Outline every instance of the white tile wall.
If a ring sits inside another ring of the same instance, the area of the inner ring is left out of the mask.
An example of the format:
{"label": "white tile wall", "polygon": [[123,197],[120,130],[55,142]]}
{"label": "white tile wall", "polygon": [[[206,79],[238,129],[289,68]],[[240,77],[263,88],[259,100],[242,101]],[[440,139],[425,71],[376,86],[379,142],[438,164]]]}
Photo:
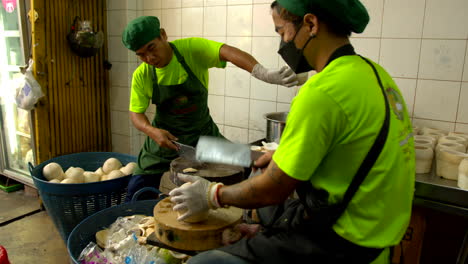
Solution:
{"label": "white tile wall", "polygon": [[162,19],[162,10],[160,9],[145,9],[144,11],[143,9],[142,15],[147,16],[155,16],[159,18],[161,21]]}
{"label": "white tile wall", "polygon": [[393,77],[397,77],[416,78],[418,71],[419,56],[420,44],[420,40],[414,39],[382,39],[380,55],[380,63]]}
{"label": "white tile wall", "polygon": [[114,110],[123,112],[128,111],[129,107],[129,99],[130,95],[128,87],[124,87],[112,86],[110,92],[110,101],[111,111],[115,111]]}
{"label": "white tile wall", "polygon": [[464,82],[461,87],[461,91],[459,99],[459,105],[458,109],[457,122],[467,123],[468,125],[468,82]]}
{"label": "white tile wall", "polygon": [[454,131],[468,133],[468,124],[456,123],[456,126]]}
{"label": "white tile wall", "polygon": [[277,103],[277,110],[275,111],[280,112],[289,112],[290,108],[290,104],[286,103]]}
{"label": "white tile wall", "polygon": [[210,111],[212,117],[215,123],[219,123],[222,124],[224,123],[225,109],[225,97],[223,96],[213,95],[209,95],[208,98],[208,104]]}
{"label": "white tile wall", "polygon": [[111,129],[112,133],[117,134],[128,136],[130,136],[130,126],[131,122],[129,118],[129,113],[126,111],[111,111]]}
{"label": "white tile wall", "polygon": [[277,85],[275,85],[263,82],[255,78],[250,78],[251,81],[250,98],[257,99],[261,100],[276,101],[277,97]]}
{"label": "white tile wall", "polygon": [[426,7],[423,36],[425,38],[461,39],[468,39],[468,26],[467,28],[468,20],[467,14],[468,6],[468,1],[464,0],[450,0],[446,1],[434,0],[426,0]]}
{"label": "white tile wall", "polygon": [[266,130],[266,122],[264,118],[264,114],[272,112],[276,112],[276,102],[266,101],[254,100],[250,100],[250,104],[249,125],[249,129],[264,131]]}
{"label": "white tile wall", "polygon": [[226,95],[229,96],[240,97],[245,98],[249,98],[250,92],[250,74],[242,69],[233,67],[228,67],[226,70]]}
{"label": "white tile wall", "polygon": [[387,38],[421,38],[423,25],[424,14],[425,0],[414,0],[410,1],[402,0],[394,0],[392,1],[385,1],[384,10],[382,32],[382,37]]}
{"label": "white tile wall", "polygon": [[465,50],[466,48],[466,40],[429,40],[423,39],[422,44],[421,51],[420,70],[419,77],[426,79],[450,80],[457,81],[461,81],[462,77]]}
{"label": "white tile wall", "polygon": [[[266,133],[265,131],[253,130],[249,129],[248,132],[248,142],[253,142],[258,140],[263,139],[266,137]],[[266,121],[265,122],[266,124]]]}
{"label": "white tile wall", "polygon": [[[182,11],[179,7],[179,9],[164,9],[162,10],[162,14],[161,27],[165,28],[167,35],[171,37],[181,36],[182,32]],[[163,7],[164,5],[164,1],[163,1]]]}
{"label": "white tile wall", "polygon": [[419,80],[417,83],[415,107],[414,112],[414,118],[420,118],[431,119],[443,121],[455,122],[457,108],[457,104],[460,88],[460,83],[458,82],[439,81],[427,80]]}
{"label": "white tile wall", "polygon": [[225,6],[227,4],[227,0],[205,0],[204,3],[205,6]]}
{"label": "white tile wall", "polygon": [[467,39],[466,46],[465,61],[464,65],[463,69],[464,67],[463,80],[464,82],[468,82],[468,41]]}
{"label": "white tile wall", "polygon": [[252,5],[240,5],[238,6],[228,6],[227,11],[227,36],[251,36],[252,32]]}
{"label": "white tile wall", "polygon": [[203,7],[203,2],[205,1],[201,0],[182,0],[182,7]]}
{"label": "white tile wall", "polygon": [[271,14],[270,4],[262,4],[260,5],[254,5],[253,8],[253,31],[252,31],[254,36],[268,36],[277,37],[279,42],[279,37],[275,31],[275,27],[272,19]]}
{"label": "white tile wall", "polygon": [[384,0],[365,0],[361,1],[365,6],[367,8],[370,18],[371,22],[368,25],[363,33],[354,35],[356,37],[381,37],[382,29],[383,6]]}
{"label": "white tile wall", "polygon": [[228,5],[243,5],[252,4],[252,0],[228,0]]}
{"label": "white tile wall", "polygon": [[249,99],[230,97],[225,97],[225,125],[234,126],[244,128],[248,128],[249,116]]}
{"label": "white tile wall", "polygon": [[[185,37],[189,37],[194,36],[201,37],[203,34],[203,8],[197,7],[193,7],[195,8],[183,8],[182,11],[182,36]],[[193,19],[197,17],[199,18],[197,19]]]}
{"label": "white tile wall", "polygon": [[203,36],[226,36],[226,27],[227,23],[226,16],[227,10],[226,6],[215,6],[211,7],[206,7],[204,14],[204,29]]}
{"label": "white tile wall", "polygon": [[179,8],[183,5],[181,5],[181,0],[162,0],[162,6],[163,10],[165,8]]}
{"label": "white tile wall", "polygon": [[[229,37],[228,35],[226,43],[227,44],[234,47],[235,47],[244,51],[248,53],[251,53],[252,49],[252,38],[250,37]],[[233,66],[230,62],[229,65],[229,66]]]}
{"label": "white tile wall", "polygon": [[226,72],[226,70],[224,69],[216,68],[213,68],[209,69],[209,91],[208,89],[209,94],[218,95],[224,95],[225,93]]}
{"label": "white tile wall", "polygon": [[358,38],[354,37],[350,40],[355,49],[355,52],[372,60],[375,62],[379,63],[380,51],[380,47],[381,39],[373,38]]}
{"label": "white tile wall", "polygon": [[224,128],[224,136],[228,139],[234,142],[243,143],[248,143],[248,129],[236,127],[233,127],[225,125]]}
{"label": "white tile wall", "polygon": [[131,153],[131,146],[130,148],[131,141],[129,136],[126,136],[118,134],[112,133],[112,151],[120,153],[124,153],[129,154]]}
{"label": "white tile wall", "polygon": [[279,55],[277,52],[279,47],[280,39],[279,37],[252,37],[252,54],[258,61],[262,63],[262,65],[268,68],[278,68]]}
{"label": "white tile wall", "polygon": [[128,69],[128,62],[114,62],[113,61],[111,70],[109,71],[110,83],[111,86],[121,86],[126,87],[128,83],[129,76],[127,75],[129,74]]}
{"label": "white tile wall", "polygon": [[161,9],[162,7],[162,1],[160,0],[143,0],[143,10],[154,9]]}
{"label": "white tile wall", "polygon": [[436,121],[437,120],[423,119],[415,118],[413,119],[413,123],[415,126],[424,127],[429,127],[439,129],[446,131],[455,131],[455,123],[450,122]]}
{"label": "white tile wall", "polygon": [[[449,130],[468,131],[468,26],[468,0],[415,0],[411,1],[397,0],[361,0],[370,13],[371,21],[363,34],[353,34],[351,41],[358,53],[381,64],[392,76],[403,94],[414,123],[421,126],[429,126]],[[138,15],[154,15],[159,17],[171,40],[183,37],[200,36],[234,46],[254,55],[257,60],[267,67],[278,67],[286,64],[278,55],[279,37],[275,34],[270,12],[271,0],[140,0],[136,1],[108,0],[108,54],[113,67],[110,72],[113,150],[136,155],[146,136],[134,129],[128,118],[128,103],[132,72],[139,64],[137,57],[122,45],[120,34],[127,23]],[[209,90],[209,106],[213,117],[224,135],[231,140],[245,143],[264,138],[265,121],[262,117],[263,113],[277,111],[289,111],[291,101],[298,92],[298,88],[289,88],[260,82],[248,73],[229,63],[227,69],[210,69]],[[146,114],[151,120],[157,110],[152,105]],[[128,128],[121,125],[128,123]]]}

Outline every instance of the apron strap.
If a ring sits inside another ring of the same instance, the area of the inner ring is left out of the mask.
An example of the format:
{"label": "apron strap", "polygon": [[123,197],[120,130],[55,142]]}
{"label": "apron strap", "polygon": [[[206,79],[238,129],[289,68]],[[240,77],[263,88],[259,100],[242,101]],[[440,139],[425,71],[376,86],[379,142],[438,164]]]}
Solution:
{"label": "apron strap", "polygon": [[169,43],[170,45],[173,49],[178,61],[183,67],[189,76],[189,78],[192,78],[196,80],[202,86],[206,88],[197,77],[193,72],[186,62],[184,58],[180,53],[176,47],[173,43]]}
{"label": "apron strap", "polygon": [[370,65],[376,77],[381,90],[384,97],[385,105],[385,118],[383,124],[377,137],[374,143],[357,172],[346,192],[343,198],[342,203],[343,212],[346,208],[354,195],[363,181],[374,165],[379,156],[383,149],[387,139],[389,129],[390,121],[389,106],[386,94],[381,80],[374,65],[367,59],[361,56],[360,56],[366,63]]}
{"label": "apron strap", "polygon": [[[374,165],[384,147],[388,134],[390,119],[390,113],[389,106],[384,87],[375,67],[369,60],[361,56],[360,56],[364,61],[370,65],[375,75],[380,88],[384,97],[385,105],[385,119],[378,135],[371,148],[354,176],[351,183],[348,187],[340,203],[331,205],[328,204],[328,193],[324,190],[315,189],[310,182],[305,182],[297,187],[297,192],[306,209],[306,212],[311,216],[315,215],[317,211],[321,211],[322,214],[315,218],[322,220],[322,223],[332,226],[340,217],[346,209],[352,198]],[[339,49],[350,51],[348,44]]]}
{"label": "apron strap", "polygon": [[[184,57],[182,56],[176,47],[173,43],[169,42],[169,44],[173,50],[176,57],[178,61],[182,66],[187,73],[188,75],[188,79],[191,78],[197,82],[206,89],[206,88],[197,77],[185,61]],[[156,69],[156,67],[152,66],[153,70],[151,71],[152,75],[153,89],[152,104],[156,104],[155,98],[159,98],[159,87],[157,74]]]}

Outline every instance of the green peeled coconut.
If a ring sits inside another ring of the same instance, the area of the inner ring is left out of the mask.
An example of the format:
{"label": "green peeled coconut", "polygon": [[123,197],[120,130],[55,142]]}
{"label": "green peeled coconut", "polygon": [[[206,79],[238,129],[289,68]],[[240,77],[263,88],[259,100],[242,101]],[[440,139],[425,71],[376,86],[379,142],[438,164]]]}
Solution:
{"label": "green peeled coconut", "polygon": [[162,248],[160,248],[158,252],[158,255],[164,260],[166,264],[179,264],[183,261],[182,260],[175,258],[170,252],[170,250]]}

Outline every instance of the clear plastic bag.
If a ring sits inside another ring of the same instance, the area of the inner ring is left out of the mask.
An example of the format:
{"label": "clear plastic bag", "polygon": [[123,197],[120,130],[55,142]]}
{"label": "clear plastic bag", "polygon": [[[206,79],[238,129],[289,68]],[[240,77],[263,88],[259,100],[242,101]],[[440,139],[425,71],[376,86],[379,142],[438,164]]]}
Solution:
{"label": "clear plastic bag", "polygon": [[118,263],[113,260],[112,256],[110,256],[105,252],[100,249],[94,242],[91,242],[83,249],[78,258],[79,263],[84,264],[116,264]]}
{"label": "clear plastic bag", "polygon": [[12,80],[12,86],[14,87],[15,95],[14,94],[15,101],[18,107],[25,110],[32,110],[39,99],[44,96],[40,85],[34,77],[32,72],[33,62],[34,61],[30,60],[29,65],[25,73],[21,76]]}

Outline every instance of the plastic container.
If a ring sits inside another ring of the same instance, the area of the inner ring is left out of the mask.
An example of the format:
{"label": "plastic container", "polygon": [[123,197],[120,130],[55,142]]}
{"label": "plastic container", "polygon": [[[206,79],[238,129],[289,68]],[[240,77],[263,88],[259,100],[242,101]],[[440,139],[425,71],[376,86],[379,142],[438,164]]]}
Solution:
{"label": "plastic container", "polygon": [[135,156],[111,152],[83,152],[53,158],[42,163],[35,167],[29,164],[29,169],[35,185],[38,190],[44,205],[49,215],[52,219],[60,234],[63,240],[67,241],[68,236],[75,226],[87,217],[106,208],[120,204],[124,202],[127,191],[127,186],[131,176],[126,176],[116,179],[98,182],[75,184],[50,183],[44,177],[42,173],[43,167],[52,162],[55,162],[61,165],[64,171],[70,167],[80,167],[87,171],[94,171],[103,165],[106,160],[112,157],[116,158],[124,165],[130,162],[136,162]]}
{"label": "plastic container", "polygon": [[115,222],[118,217],[129,216],[137,214],[141,214],[149,216],[152,216],[154,207],[162,198],[162,197],[156,200],[149,200],[137,201],[138,196],[142,193],[149,190],[161,194],[157,189],[148,187],[146,187],[136,192],[131,202],[115,206],[105,209],[90,216],[85,219],[75,227],[68,238],[67,245],[68,252],[73,263],[79,264],[78,258],[82,250],[91,242],[96,242],[95,235],[98,231],[108,228],[111,224]]}

